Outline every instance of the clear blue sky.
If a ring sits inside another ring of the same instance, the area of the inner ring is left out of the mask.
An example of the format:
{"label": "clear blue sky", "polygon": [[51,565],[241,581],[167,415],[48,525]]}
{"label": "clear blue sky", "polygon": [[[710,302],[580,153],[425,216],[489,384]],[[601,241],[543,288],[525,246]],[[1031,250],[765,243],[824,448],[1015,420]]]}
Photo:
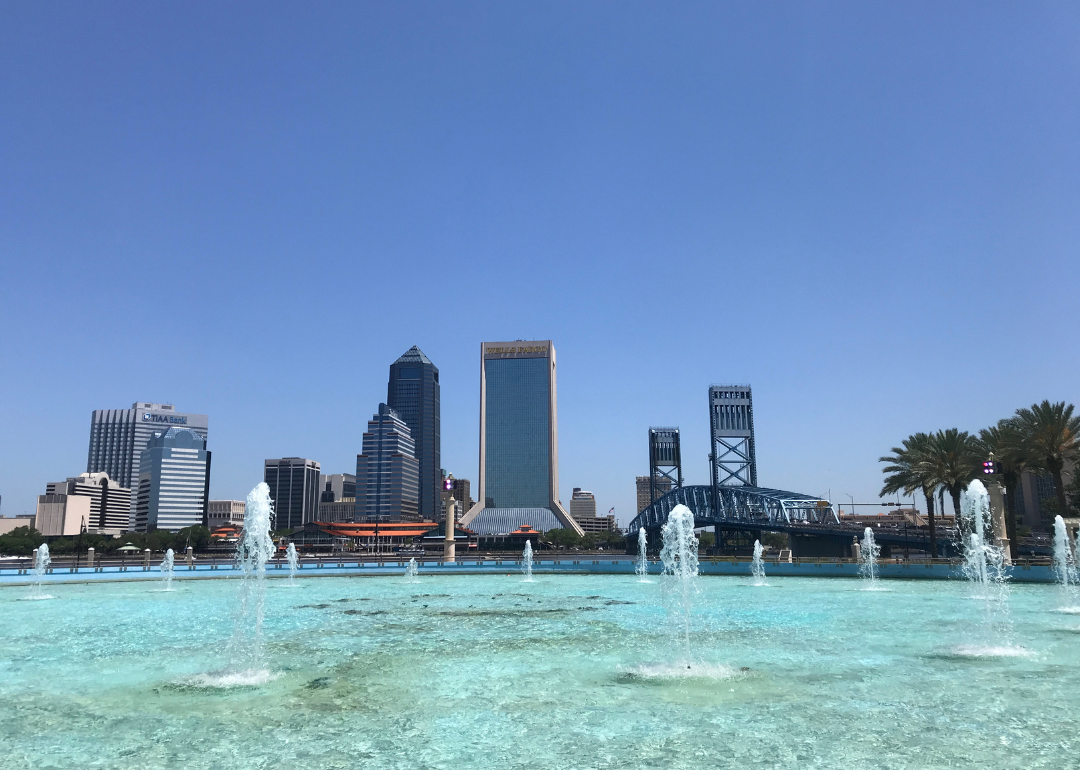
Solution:
{"label": "clear blue sky", "polygon": [[456,475],[476,479],[480,341],[553,338],[557,349],[562,500],[580,485],[626,522],[634,508],[634,476],[647,472],[646,432],[649,425],[681,425],[687,481],[707,481],[707,386],[746,381],[754,386],[761,484],[872,501],[882,484],[878,457],[910,432],[948,427],[975,430],[1039,399],[1080,401],[1077,309],[1080,263],[1080,7],[1073,3],[933,3],[152,3],[4,2],[0,9],[0,482],[5,515],[31,511],[46,482],[84,471],[91,411],[150,400],[209,415],[213,497],[241,497],[261,479],[263,458],[297,455],[318,459],[326,472],[352,472],[366,421],[385,397],[388,364],[415,343],[442,369],[442,464]]}

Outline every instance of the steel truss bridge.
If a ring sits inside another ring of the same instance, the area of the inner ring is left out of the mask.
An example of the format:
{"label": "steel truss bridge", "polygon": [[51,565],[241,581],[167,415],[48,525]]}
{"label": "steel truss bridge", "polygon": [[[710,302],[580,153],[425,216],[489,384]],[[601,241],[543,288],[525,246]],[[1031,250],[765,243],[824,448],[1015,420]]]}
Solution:
{"label": "steel truss bridge", "polygon": [[[798,535],[809,535],[850,543],[855,536],[861,539],[865,527],[858,525],[842,524],[832,504],[827,500],[803,494],[753,486],[721,486],[699,485],[676,488],[656,500],[631,521],[627,530],[629,540],[635,539],[640,528],[647,530],[651,543],[659,542],[655,535],[666,522],[671,511],[677,505],[683,504],[694,513],[696,528],[713,527],[728,530],[783,532]],[[896,547],[929,550],[929,532],[923,529],[912,527],[883,527],[874,529],[876,542]],[[954,540],[955,532],[938,527],[937,536],[939,546]]]}

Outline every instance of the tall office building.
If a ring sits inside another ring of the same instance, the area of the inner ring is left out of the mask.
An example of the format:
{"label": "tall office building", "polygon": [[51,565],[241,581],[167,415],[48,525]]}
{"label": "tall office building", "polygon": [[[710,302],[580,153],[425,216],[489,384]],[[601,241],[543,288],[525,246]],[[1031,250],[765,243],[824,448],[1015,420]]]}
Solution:
{"label": "tall office building", "polygon": [[137,489],[135,530],[148,531],[159,529],[174,531],[191,526],[206,525],[208,521],[208,501],[211,454],[206,448],[206,440],[192,429],[174,427],[162,432],[154,433],[140,457],[139,466],[140,470]]}
{"label": "tall office building", "polygon": [[596,517],[596,501],[593,493],[574,487],[570,504],[570,514],[574,519],[580,523],[582,519],[591,519]]}
{"label": "tall office building", "polygon": [[[155,431],[161,432],[171,427],[183,427],[193,431],[206,441],[208,437],[208,415],[176,412],[172,405],[136,401],[130,409],[94,410],[92,417],[87,467],[87,473],[104,472],[122,488],[136,489],[140,476],[140,458]],[[135,519],[136,494],[132,496],[128,527],[134,529]]]}
{"label": "tall office building", "polygon": [[380,404],[378,413],[373,416],[363,437],[363,452],[357,456],[355,521],[421,521],[418,508],[419,486],[419,465],[414,453],[415,448],[408,425],[386,404]]}
{"label": "tall office building", "polygon": [[46,495],[86,496],[90,501],[89,514],[84,524],[89,532],[100,534],[118,534],[129,529],[132,492],[108,477],[108,473],[84,473],[77,477],[70,477],[64,481],[47,483]]}
{"label": "tall office building", "polygon": [[320,463],[309,459],[294,457],[275,459],[264,460],[264,480],[270,488],[270,496],[274,506],[274,529],[298,529],[310,522],[317,520],[320,497],[319,482],[320,478]]}
{"label": "tall office building", "polygon": [[481,343],[480,420],[480,456],[476,503],[459,522],[482,535],[506,534],[525,524],[541,532],[564,526],[582,534],[581,528],[566,511],[559,500],[555,349],[549,341]]}
{"label": "tall office building", "polygon": [[414,345],[390,366],[387,404],[409,428],[414,445],[419,471],[418,513],[422,520],[434,520],[441,512],[441,458],[439,369]]}

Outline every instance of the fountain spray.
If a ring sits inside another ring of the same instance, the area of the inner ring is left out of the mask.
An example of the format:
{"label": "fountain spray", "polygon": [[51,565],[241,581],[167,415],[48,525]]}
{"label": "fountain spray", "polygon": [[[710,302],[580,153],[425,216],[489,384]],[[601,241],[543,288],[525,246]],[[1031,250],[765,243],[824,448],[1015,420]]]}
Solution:
{"label": "fountain spray", "polygon": [[524,582],[533,582],[532,574],[533,564],[533,552],[530,540],[527,539],[523,553],[523,558],[522,571],[525,576]]}
{"label": "fountain spray", "polygon": [[878,568],[877,561],[880,556],[881,548],[876,542],[872,527],[865,527],[864,534],[859,550],[859,571],[864,583],[864,590],[878,590]]}
{"label": "fountain spray", "polygon": [[762,555],[763,555],[763,548],[759,540],[755,540],[751,569],[753,581],[753,585],[758,586],[766,585],[766,578]]}
{"label": "fountain spray", "polygon": [[972,589],[972,598],[983,601],[984,619],[981,644],[963,649],[973,654],[1012,654],[1016,649],[1008,645],[1011,628],[1007,604],[1009,593],[1008,576],[1005,570],[1003,549],[993,544],[994,534],[992,524],[988,493],[981,481],[975,479],[961,495],[961,513],[969,532],[965,544],[964,562],[962,570]]}
{"label": "fountain spray", "polygon": [[174,567],[174,550],[170,548],[166,550],[164,558],[159,567],[162,577],[163,586],[162,591],[172,591],[171,583],[172,583]]}
{"label": "fountain spray", "polygon": [[286,556],[290,571],[289,580],[290,585],[295,585],[295,576],[299,566],[299,558],[294,543],[290,542],[287,547]]}
{"label": "fountain spray", "polygon": [[682,647],[683,659],[689,669],[690,653],[690,630],[692,615],[693,597],[697,590],[698,564],[698,540],[694,531],[694,517],[689,508],[681,504],[674,507],[662,529],[663,545],[660,556],[663,564],[662,585],[670,623],[675,637]]}
{"label": "fountain spray", "polygon": [[1063,601],[1062,609],[1080,609],[1077,605],[1078,572],[1075,555],[1072,550],[1066,526],[1062,517],[1059,515],[1055,517],[1054,528],[1054,541],[1053,564],[1061,590]]}
{"label": "fountain spray", "polygon": [[44,594],[42,590],[44,578],[51,563],[51,559],[47,543],[42,543],[38,548],[34,550],[34,566],[32,571],[33,579],[31,586],[31,592],[28,598],[32,600],[52,599],[51,595]]}
{"label": "fountain spray", "polygon": [[418,582],[418,565],[415,558],[410,558],[408,565],[407,565],[405,574],[406,582],[413,583]]}
{"label": "fountain spray", "polygon": [[270,677],[264,665],[263,632],[266,564],[276,551],[270,535],[273,508],[268,485],[260,482],[247,497],[243,532],[235,551],[235,564],[242,574],[239,587],[240,601],[235,619],[234,632],[230,647],[230,673],[240,681],[248,683],[261,683]]}
{"label": "fountain spray", "polygon": [[640,583],[649,583],[648,576],[647,537],[644,527],[639,529],[638,540],[638,561],[636,569],[636,574],[638,575]]}

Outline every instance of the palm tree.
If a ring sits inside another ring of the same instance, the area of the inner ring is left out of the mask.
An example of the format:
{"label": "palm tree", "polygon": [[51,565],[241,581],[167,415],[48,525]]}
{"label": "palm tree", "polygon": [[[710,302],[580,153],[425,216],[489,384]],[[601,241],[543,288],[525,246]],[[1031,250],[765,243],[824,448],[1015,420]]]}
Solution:
{"label": "palm tree", "polygon": [[1007,504],[1005,513],[1006,531],[1013,557],[1016,556],[1016,536],[1015,531],[1016,499],[1019,492],[1021,477],[1028,465],[1028,456],[1022,441],[1023,436],[1014,419],[1001,419],[996,426],[980,430],[979,443],[984,458],[993,457],[1000,467],[1002,481],[1006,491]]}
{"label": "palm tree", "polygon": [[916,433],[903,440],[903,447],[892,447],[892,455],[880,457],[878,461],[889,463],[883,470],[887,477],[881,494],[882,498],[902,490],[905,494],[911,494],[917,490],[921,491],[926,499],[928,519],[931,557],[937,556],[936,541],[934,491],[937,484],[930,470],[931,466],[927,462],[931,453],[932,437],[925,433]]}
{"label": "palm tree", "polygon": [[1051,404],[1047,399],[1040,404],[1035,404],[1029,408],[1017,410],[1014,420],[1021,435],[1022,444],[1034,465],[1053,475],[1057,500],[1061,514],[1068,510],[1062,476],[1064,463],[1070,460],[1074,461],[1080,458],[1080,416],[1073,416],[1074,406],[1063,402]]}
{"label": "palm tree", "polygon": [[930,455],[928,459],[928,471],[936,482],[947,490],[952,498],[955,520],[959,526],[961,519],[960,494],[979,473],[981,462],[981,456],[977,440],[968,433],[954,428],[936,432],[931,438]]}

